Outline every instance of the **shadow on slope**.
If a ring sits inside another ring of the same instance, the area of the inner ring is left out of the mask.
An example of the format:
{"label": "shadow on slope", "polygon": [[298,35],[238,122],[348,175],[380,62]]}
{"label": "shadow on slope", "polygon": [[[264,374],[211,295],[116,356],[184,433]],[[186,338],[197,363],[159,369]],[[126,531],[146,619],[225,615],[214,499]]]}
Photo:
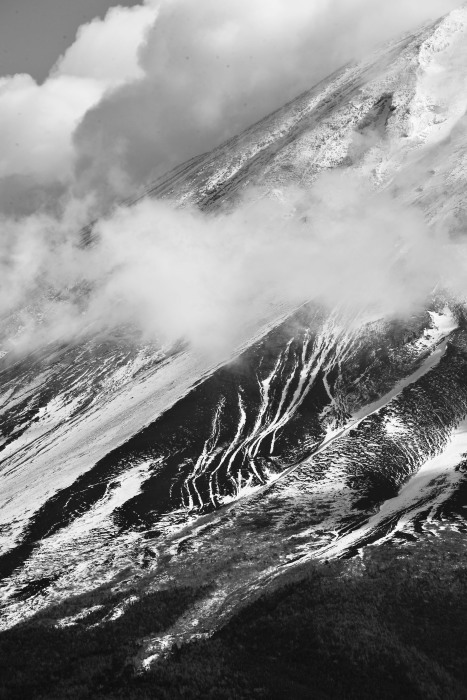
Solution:
{"label": "shadow on slope", "polygon": [[[121,618],[90,627],[102,618],[102,610],[76,625],[59,629],[47,625],[46,614],[0,635],[0,655],[9,673],[2,676],[0,698],[84,699],[108,700],[116,698],[171,700],[184,698],[249,699],[316,698],[320,700],[364,699],[459,700],[467,697],[467,669],[464,662],[467,643],[467,568],[465,564],[465,535],[454,530],[438,528],[437,537],[367,548],[361,558],[313,566],[303,578],[264,596],[244,610],[212,638],[177,649],[166,659],[156,664],[151,672],[137,677],[128,662],[143,635],[162,633],[202,593],[191,588],[149,594],[127,608]],[[73,601],[47,613],[52,618],[75,611]]]}

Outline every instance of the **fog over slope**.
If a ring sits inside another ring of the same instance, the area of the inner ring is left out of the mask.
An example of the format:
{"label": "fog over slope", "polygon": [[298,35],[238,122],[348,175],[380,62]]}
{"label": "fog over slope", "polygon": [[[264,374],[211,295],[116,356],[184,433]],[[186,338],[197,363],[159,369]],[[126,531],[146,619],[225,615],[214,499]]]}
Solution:
{"label": "fog over slope", "polygon": [[[1,80],[1,144],[2,208],[32,208],[48,200],[40,196],[41,188],[50,187],[55,198],[60,191],[95,189],[108,191],[110,195],[134,195],[134,188],[147,183],[150,176],[214,146],[281,105],[349,60],[365,54],[371,46],[453,8],[456,3],[442,0],[421,3],[384,2],[328,0],[310,4],[302,0],[266,2],[224,2],[221,6],[209,0],[194,4],[184,0],[169,0],[161,3],[147,2],[131,8],[114,7],[103,20],[97,19],[81,27],[73,44],[51,69],[48,79],[38,86],[28,75],[4,76]],[[37,193],[26,206],[20,199],[20,192]]]}
{"label": "fog over slope", "polygon": [[[387,299],[403,313],[448,274],[456,285],[465,272],[458,255],[446,249],[447,231],[442,227],[428,237],[422,216],[402,203],[395,205],[391,194],[374,194],[373,168],[382,168],[367,158],[358,172],[361,182],[346,174],[325,176],[318,182],[285,182],[278,197],[252,191],[232,216],[223,214],[215,221],[187,208],[184,212],[151,201],[109,214],[121,197],[134,198],[159,173],[214,146],[282,104],[348,60],[366,54],[376,43],[450,8],[451,2],[416,3],[334,2],[254,3],[192,3],[179,1],[111,9],[106,17],[83,26],[69,50],[59,59],[42,86],[26,75],[3,77],[0,93],[0,142],[2,149],[0,206],[2,231],[0,308],[5,313],[23,308],[16,348],[38,342],[37,317],[51,319],[41,336],[73,335],[89,323],[135,320],[145,333],[164,342],[182,336],[207,347],[232,343],[238,319],[256,314],[279,297],[296,302],[319,293],[334,300],[344,275],[349,297]],[[353,121],[349,158],[388,149],[376,128],[356,129]],[[105,210],[101,244],[91,252],[80,249],[80,229]],[[436,100],[450,100],[440,90],[450,90],[462,106],[463,77],[454,71],[450,83],[435,86]],[[402,275],[387,265],[388,249],[399,245],[408,270]],[[417,177],[417,162],[401,160],[408,179]],[[437,79],[428,67],[424,81],[429,94]],[[95,289],[89,300],[82,299],[82,283]],[[39,294],[45,294],[44,307],[36,308]],[[131,244],[123,228],[132,230]],[[382,161],[397,159],[389,153]],[[83,320],[83,305],[90,313]]]}

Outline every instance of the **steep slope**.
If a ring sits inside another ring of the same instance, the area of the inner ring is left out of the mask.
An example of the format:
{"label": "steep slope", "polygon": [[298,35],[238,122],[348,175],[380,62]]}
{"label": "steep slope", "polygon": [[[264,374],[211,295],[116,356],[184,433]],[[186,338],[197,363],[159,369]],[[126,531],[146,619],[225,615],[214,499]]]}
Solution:
{"label": "steep slope", "polygon": [[[463,462],[466,445],[467,387],[467,327],[463,302],[435,289],[425,308],[404,318],[381,318],[372,307],[356,310],[344,303],[332,309],[315,299],[297,308],[277,307],[250,327],[231,356],[210,361],[185,345],[162,349],[135,341],[130,328],[110,337],[89,332],[72,345],[47,347],[18,361],[2,357],[2,444],[0,453],[2,624],[5,628],[72,597],[82,596],[73,616],[50,613],[51,625],[71,625],[82,619],[110,625],[142,594],[186,586],[203,592],[163,630],[146,636],[137,654],[137,667],[146,668],[176,641],[210,634],[243,605],[305,562],[352,555],[362,547],[418,528],[456,501],[459,513],[464,503]],[[194,203],[207,210],[233,206],[243,190],[251,184],[269,193],[291,183],[310,185],[322,171],[333,169],[358,174],[399,201],[419,207],[434,230],[442,223],[454,239],[464,233],[467,177],[467,8],[463,7],[415,34],[394,42],[359,64],[345,68],[226,144],[185,164],[148,189],[147,196],[169,197],[181,205]],[[115,594],[111,605],[106,602],[109,589]]]}

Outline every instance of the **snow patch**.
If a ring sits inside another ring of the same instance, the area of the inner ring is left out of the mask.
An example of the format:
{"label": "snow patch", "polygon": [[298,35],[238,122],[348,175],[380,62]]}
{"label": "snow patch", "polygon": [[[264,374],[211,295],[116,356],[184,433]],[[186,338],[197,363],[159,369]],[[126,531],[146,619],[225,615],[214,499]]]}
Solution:
{"label": "snow patch", "polygon": [[377,514],[372,517],[361,527],[340,538],[334,543],[315,553],[314,557],[321,559],[335,558],[341,556],[351,548],[377,531],[381,526],[397,517],[397,521],[388,534],[378,539],[377,545],[394,536],[396,532],[402,530],[415,516],[429,507],[432,511],[452,493],[462,477],[456,469],[467,453],[467,419],[465,419],[453,434],[451,440],[441,454],[425,462],[415,475],[411,477],[401,489],[397,496],[386,501],[380,508]]}
{"label": "snow patch", "polygon": [[90,510],[74,521],[70,527],[62,531],[56,536],[59,540],[64,537],[69,538],[81,537],[84,533],[102,526],[104,522],[110,518],[115,510],[131,499],[138,495],[141,491],[142,484],[149,477],[154,466],[155,462],[151,460],[127,469],[123,474],[113,481],[109,483],[105,494],[101,500],[93,506]]}

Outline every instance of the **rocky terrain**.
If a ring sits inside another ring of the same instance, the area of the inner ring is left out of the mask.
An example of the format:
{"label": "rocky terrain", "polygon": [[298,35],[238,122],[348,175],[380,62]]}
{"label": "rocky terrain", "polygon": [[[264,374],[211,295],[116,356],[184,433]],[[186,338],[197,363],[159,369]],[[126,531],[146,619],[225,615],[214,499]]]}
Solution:
{"label": "rocky terrain", "polygon": [[[423,556],[430,538],[437,537],[436,567],[444,545],[447,559],[465,534],[467,427],[467,321],[464,299],[438,287],[420,308],[402,316],[380,314],[369,298],[367,308],[309,300],[297,308],[279,304],[249,328],[235,350],[214,361],[184,343],[162,348],[137,340],[131,329],[83,334],[73,344],[48,344],[20,358],[5,353],[0,360],[0,439],[1,625],[5,635],[46,626],[51,634],[100,634],[92,630],[118,630],[121,622],[149,604],[144,621],[125,648],[125,667],[154,674],[185,643],[207,644],[213,633],[228,635],[244,607],[323,566],[334,566],[331,587],[344,576],[365,577],[375,562]],[[181,206],[194,203],[209,212],[232,208],[251,185],[265,196],[276,196],[291,183],[309,187],[321,173],[332,170],[365,178],[370,187],[422,212],[432,232],[446,228],[452,245],[461,247],[466,222],[467,144],[467,7],[462,7],[441,20],[384,47],[358,64],[349,65],[227,143],[183,165],[147,189],[146,196],[169,198]],[[411,697],[465,697],[465,685],[455,669],[449,678],[439,675],[431,687],[447,688],[446,694],[425,694],[418,686]],[[257,695],[244,689],[244,697],[274,697],[261,680]],[[64,685],[59,696],[43,688],[34,697],[67,697]],[[289,687],[287,692],[306,698],[306,690]],[[6,686],[4,697],[26,697]]]}

